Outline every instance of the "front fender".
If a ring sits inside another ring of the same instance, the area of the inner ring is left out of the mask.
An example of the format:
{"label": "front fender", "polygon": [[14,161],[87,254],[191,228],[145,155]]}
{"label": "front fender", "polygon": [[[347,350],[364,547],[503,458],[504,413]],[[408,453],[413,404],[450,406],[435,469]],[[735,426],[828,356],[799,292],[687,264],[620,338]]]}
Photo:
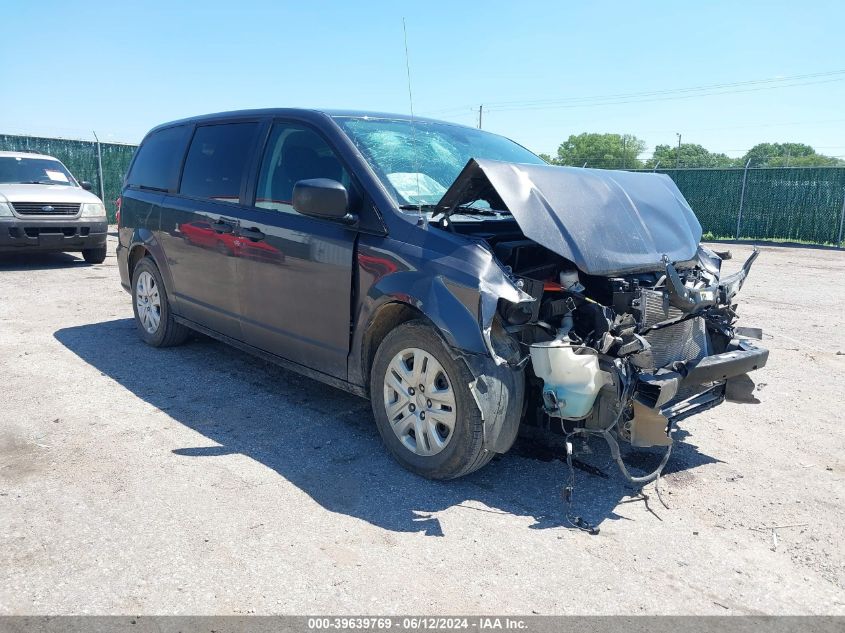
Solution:
{"label": "front fender", "polygon": [[372,308],[371,313],[375,314],[381,306],[387,303],[397,302],[406,304],[418,310],[433,323],[450,346],[466,352],[484,354],[486,350],[478,318],[480,294],[477,289],[447,279],[440,275],[430,278],[420,271],[407,271],[387,276],[372,286],[367,298]]}
{"label": "front fender", "polygon": [[410,306],[423,315],[435,326],[448,344],[459,352],[487,356],[500,365],[506,362],[495,354],[491,338],[492,326],[499,298],[515,303],[534,299],[522,291],[505,274],[488,249],[475,242],[456,241],[455,237],[432,230],[425,234],[425,240],[418,245],[393,240],[362,237],[358,243],[356,272],[358,293],[353,313],[354,328],[349,371],[350,380],[363,382],[368,372],[364,347],[366,334],[382,307],[392,302]]}
{"label": "front fender", "polygon": [[[471,288],[455,286],[441,278],[426,282],[412,272],[393,275],[370,287],[366,295],[359,299],[355,313],[348,367],[349,382],[365,387],[369,373],[369,362],[374,351],[371,347],[372,340],[376,346],[390,328],[397,325],[397,313],[405,312],[405,316],[399,321],[421,314],[432,322],[449,346],[468,353],[485,354],[485,348],[477,318],[477,297],[473,298]],[[384,309],[392,307],[400,308],[400,311]],[[407,310],[412,310],[414,315],[407,316]]]}

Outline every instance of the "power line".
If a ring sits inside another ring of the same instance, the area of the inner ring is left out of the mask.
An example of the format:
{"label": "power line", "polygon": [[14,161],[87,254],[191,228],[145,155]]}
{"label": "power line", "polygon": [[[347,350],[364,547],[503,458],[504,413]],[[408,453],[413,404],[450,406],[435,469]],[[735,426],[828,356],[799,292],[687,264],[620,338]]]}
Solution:
{"label": "power line", "polygon": [[[824,124],[845,122],[845,119],[837,118],[838,119],[796,121],[773,123],[765,123],[747,124],[702,128],[691,128],[684,126],[684,129],[691,132],[699,132],[718,131],[738,129],[763,128],[770,127],[780,127],[813,124],[819,125]],[[673,129],[666,128],[659,130],[644,130],[639,133],[644,134],[660,134],[673,132]]]}
{"label": "power line", "polygon": [[[844,80],[838,76],[845,75],[845,70],[831,71],[743,81],[711,84],[688,87],[636,92],[551,99],[518,100],[494,102],[485,100],[486,107],[491,110],[506,111],[521,109],[542,109],[554,107],[580,107],[621,103],[644,102],[674,98],[691,98],[697,96],[708,96],[712,94],[725,94],[808,85]],[[474,106],[468,105],[432,111],[428,114],[444,114],[463,111]],[[785,82],[792,82],[835,76],[839,78],[781,85]],[[742,90],[724,90],[732,88],[742,88],[755,85],[757,88]],[[658,97],[653,99],[647,97]]]}
{"label": "power line", "polygon": [[830,83],[845,81],[845,77],[838,78],[781,85],[761,86],[753,88],[704,92],[693,94],[669,95],[650,98],[637,98],[618,100],[610,100],[572,104],[556,105],[533,105],[505,107],[490,107],[489,111],[500,112],[526,110],[543,110],[566,109],[637,103],[645,103],[661,101],[669,101],[730,94],[748,93],[768,90],[789,88]]}
{"label": "power line", "polygon": [[845,70],[823,72],[735,82],[711,84],[682,88],[676,88],[641,92],[579,97],[573,97],[558,99],[523,100],[495,102],[490,105],[520,105],[551,104],[588,101],[625,98],[658,96],[668,94],[695,92],[763,84],[773,84],[841,75],[845,74]]}

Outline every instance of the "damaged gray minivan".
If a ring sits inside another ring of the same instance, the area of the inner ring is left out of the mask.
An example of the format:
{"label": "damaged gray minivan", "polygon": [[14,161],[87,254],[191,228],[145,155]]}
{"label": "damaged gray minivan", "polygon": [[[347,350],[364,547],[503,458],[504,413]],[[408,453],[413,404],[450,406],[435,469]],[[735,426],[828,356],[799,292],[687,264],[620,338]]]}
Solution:
{"label": "damaged gray minivan", "polygon": [[768,352],[753,343],[760,330],[736,327],[736,298],[757,252],[734,275],[722,276],[720,255],[700,245],[701,226],[674,182],[665,175],[551,166],[509,139],[472,128],[430,120],[354,112],[273,109],[216,114],[169,123],[151,130],[137,151],[122,193],[117,254],[123,286],[131,293],[139,334],[151,346],[184,343],[190,330],[199,331],[311,377],[370,398],[377,427],[389,451],[408,469],[429,478],[453,478],[472,472],[512,446],[521,424],[559,429],[568,436],[601,434],[629,480],[645,481],[657,474],[633,477],[620,458],[619,444],[668,447],[678,421],[723,402],[729,383],[766,364]]}

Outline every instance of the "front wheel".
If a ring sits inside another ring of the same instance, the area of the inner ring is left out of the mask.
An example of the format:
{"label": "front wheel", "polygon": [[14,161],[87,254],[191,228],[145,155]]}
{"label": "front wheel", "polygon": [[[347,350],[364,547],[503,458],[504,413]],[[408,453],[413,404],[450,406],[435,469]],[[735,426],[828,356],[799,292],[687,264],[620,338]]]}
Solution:
{"label": "front wheel", "polygon": [[483,447],[484,422],[469,385],[475,379],[461,360],[455,360],[436,330],[424,321],[411,321],[401,325],[387,335],[376,353],[370,377],[370,394],[374,415],[379,432],[387,448],[400,464],[412,472],[431,479],[449,479],[462,476],[484,466],[494,455]]}
{"label": "front wheel", "polygon": [[100,264],[105,261],[107,254],[107,246],[101,246],[103,247],[82,250],[82,256],[85,262],[92,264]]}

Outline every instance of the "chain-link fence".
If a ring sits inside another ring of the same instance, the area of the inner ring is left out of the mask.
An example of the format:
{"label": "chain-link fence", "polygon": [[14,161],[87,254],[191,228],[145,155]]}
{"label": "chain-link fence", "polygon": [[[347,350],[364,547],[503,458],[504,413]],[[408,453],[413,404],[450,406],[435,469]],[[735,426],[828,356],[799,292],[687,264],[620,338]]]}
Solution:
{"label": "chain-link fence", "polygon": [[53,156],[61,160],[78,180],[91,182],[95,194],[102,197],[108,212],[110,220],[114,221],[115,201],[120,194],[122,183],[136,146],[124,144],[100,143],[99,147],[101,155],[102,173],[99,166],[97,141],[89,141],[49,138],[0,134],[0,151],[31,151]]}
{"label": "chain-link fence", "polygon": [[845,167],[808,167],[804,168],[675,169],[657,170],[670,176],[687,199],[709,237],[720,238],[762,240],[777,240],[840,245],[843,239],[843,224],[845,220]]}

